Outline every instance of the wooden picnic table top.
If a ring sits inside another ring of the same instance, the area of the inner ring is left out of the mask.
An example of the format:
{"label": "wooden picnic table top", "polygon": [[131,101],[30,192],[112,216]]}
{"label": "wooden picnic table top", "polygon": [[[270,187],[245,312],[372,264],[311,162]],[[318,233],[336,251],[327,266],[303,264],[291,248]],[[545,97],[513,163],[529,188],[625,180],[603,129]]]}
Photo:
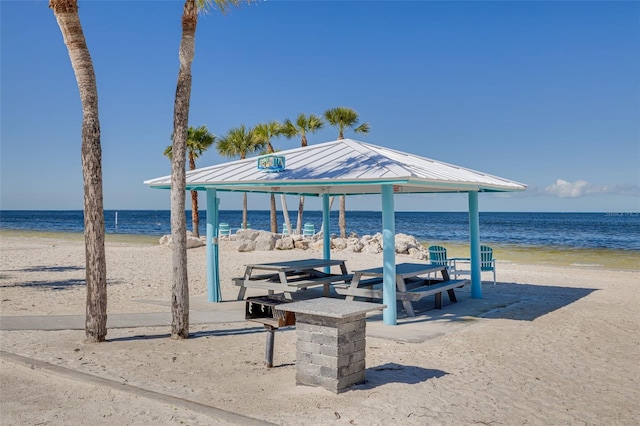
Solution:
{"label": "wooden picnic table top", "polygon": [[[404,278],[432,272],[442,271],[446,267],[431,264],[417,263],[401,263],[396,265],[396,276],[401,276]],[[382,277],[384,272],[383,266],[374,268],[353,271],[354,275],[367,276]]]}
{"label": "wooden picnic table top", "polygon": [[258,264],[251,264],[246,266],[253,269],[268,270],[281,271],[285,272],[298,270],[311,269],[330,266],[340,265],[344,265],[345,261],[336,259],[304,259],[300,260],[283,261]]}

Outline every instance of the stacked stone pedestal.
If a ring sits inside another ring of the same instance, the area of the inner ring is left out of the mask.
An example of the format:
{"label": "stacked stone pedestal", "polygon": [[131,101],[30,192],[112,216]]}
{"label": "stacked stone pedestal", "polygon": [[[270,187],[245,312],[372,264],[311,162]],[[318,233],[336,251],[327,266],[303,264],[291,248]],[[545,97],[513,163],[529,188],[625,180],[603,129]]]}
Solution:
{"label": "stacked stone pedestal", "polygon": [[285,309],[296,313],[296,384],[320,386],[336,393],[343,391],[355,384],[361,383],[365,381],[366,312],[382,309],[384,305],[362,302],[347,302],[343,300],[324,298],[286,304]]}
{"label": "stacked stone pedestal", "polygon": [[335,318],[304,314],[298,314],[296,318],[298,322],[296,328],[296,383],[305,385],[320,386],[337,393],[352,385],[364,382],[365,378],[365,348],[366,344],[365,335],[365,314],[347,318]]}

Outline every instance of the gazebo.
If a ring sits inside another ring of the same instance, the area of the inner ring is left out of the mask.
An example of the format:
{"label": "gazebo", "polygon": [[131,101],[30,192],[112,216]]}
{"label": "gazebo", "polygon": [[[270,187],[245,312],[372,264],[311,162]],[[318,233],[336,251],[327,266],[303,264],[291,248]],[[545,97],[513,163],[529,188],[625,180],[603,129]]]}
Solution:
{"label": "gazebo", "polygon": [[[387,306],[383,312],[383,322],[388,325],[397,324],[395,269],[395,233],[394,196],[404,194],[435,193],[468,193],[468,203],[470,234],[471,283],[471,298],[482,298],[481,277],[478,196],[479,192],[510,192],[526,190],[526,185],[499,177],[403,152],[350,139],[343,139],[284,151],[266,156],[234,161],[189,171],[186,175],[186,190],[207,191],[207,265],[208,299],[211,303],[221,301],[219,277],[218,240],[218,204],[217,191],[273,193],[322,197],[323,215],[323,256],[330,259],[329,200],[331,196],[371,194],[381,194],[382,205],[383,265],[383,303]],[[144,181],[150,188],[171,189],[171,175]]]}

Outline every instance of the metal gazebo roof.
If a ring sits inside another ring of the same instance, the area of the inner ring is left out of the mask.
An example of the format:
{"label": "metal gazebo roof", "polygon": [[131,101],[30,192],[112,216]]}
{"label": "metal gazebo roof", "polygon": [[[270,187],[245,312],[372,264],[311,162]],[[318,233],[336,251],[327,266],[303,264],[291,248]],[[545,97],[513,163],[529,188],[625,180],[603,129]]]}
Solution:
{"label": "metal gazebo roof", "polygon": [[[268,192],[307,195],[319,195],[380,194],[382,186],[392,184],[396,193],[496,192],[521,191],[527,187],[523,184],[477,171],[387,148],[349,139],[344,139],[278,152],[274,155],[284,157],[287,166],[280,172],[269,172],[258,169],[256,158],[234,161],[189,171],[186,175],[187,190],[201,190],[212,188],[223,191]],[[152,188],[170,188],[171,175],[145,181]]]}

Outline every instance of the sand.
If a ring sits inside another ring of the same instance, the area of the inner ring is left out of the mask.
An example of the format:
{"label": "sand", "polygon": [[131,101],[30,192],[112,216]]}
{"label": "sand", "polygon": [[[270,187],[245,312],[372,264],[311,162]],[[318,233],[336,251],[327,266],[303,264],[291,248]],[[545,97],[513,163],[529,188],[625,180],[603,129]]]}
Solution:
{"label": "sand", "polygon": [[[484,281],[482,302],[461,291],[458,304],[445,303],[443,311],[419,310],[416,319],[402,319],[396,328],[369,321],[366,354],[367,382],[339,395],[320,388],[295,385],[295,328],[287,328],[277,331],[273,370],[263,366],[265,335],[260,325],[246,321],[191,324],[192,338],[180,342],[169,338],[170,327],[110,328],[105,344],[84,343],[84,330],[0,330],[0,407],[2,424],[131,424],[138,425],[179,424],[200,425],[273,423],[287,425],[392,425],[556,424],[621,425],[639,424],[640,402],[640,270],[608,270],[603,268],[538,265],[498,261],[498,285]],[[42,315],[83,315],[85,311],[84,245],[76,239],[11,236],[0,239],[0,307],[2,317]],[[111,242],[107,244],[108,314],[170,312],[171,252],[165,246]],[[296,258],[321,257],[321,252],[303,251],[237,253],[234,242],[221,243],[221,275],[223,300],[234,301],[237,291],[229,278],[240,275],[245,264]],[[206,292],[205,248],[188,251],[190,294],[202,301]],[[344,259],[350,270],[381,265],[381,255],[334,252],[332,257]],[[226,302],[206,309],[237,307],[242,303]]]}

